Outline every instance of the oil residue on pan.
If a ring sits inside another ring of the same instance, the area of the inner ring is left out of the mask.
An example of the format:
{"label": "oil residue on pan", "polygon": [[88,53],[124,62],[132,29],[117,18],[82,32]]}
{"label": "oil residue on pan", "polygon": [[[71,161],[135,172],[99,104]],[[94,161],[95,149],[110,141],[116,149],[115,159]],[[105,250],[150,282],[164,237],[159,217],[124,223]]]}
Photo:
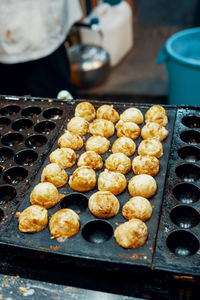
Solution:
{"label": "oil residue on pan", "polygon": [[[31,250],[30,255],[32,251],[39,249],[45,255],[46,251],[61,256],[60,263],[62,259],[73,257],[78,263],[80,259],[97,261],[97,263],[101,262],[106,264],[110,262],[115,263],[116,267],[122,264],[126,266],[143,266],[150,268],[152,264],[152,258],[155,245],[158,224],[162,200],[169,154],[170,150],[174,127],[174,123],[176,112],[176,107],[165,107],[170,122],[166,126],[169,132],[168,137],[162,142],[164,155],[160,158],[160,172],[155,177],[158,186],[157,193],[150,200],[153,209],[153,213],[150,219],[146,222],[148,229],[148,238],[146,242],[142,247],[135,249],[124,249],[117,244],[114,238],[114,231],[118,225],[126,221],[122,214],[122,207],[131,197],[127,188],[120,194],[117,197],[120,203],[120,210],[117,215],[107,220],[98,218],[91,214],[88,208],[88,200],[93,193],[97,192],[97,186],[91,191],[80,193],[75,192],[70,188],[68,183],[57,190],[61,193],[67,196],[55,206],[48,210],[49,218],[57,211],[63,208],[70,208],[76,211],[80,217],[80,230],[75,236],[60,243],[57,239],[52,239],[47,226],[43,231],[30,235],[19,232],[17,224],[18,220],[14,217],[11,223],[1,238],[1,243],[10,244]],[[34,187],[40,182],[41,174],[45,166],[49,164],[49,158],[46,159],[24,200],[18,210],[20,212],[30,205],[30,194]],[[139,108],[144,115],[151,105],[139,105],[128,103],[125,104],[113,103],[114,107],[120,114],[128,108],[133,107]],[[117,137],[115,132],[115,135],[109,138],[111,144],[109,150],[101,156],[104,162],[111,153],[111,146]],[[127,182],[135,175],[131,169],[126,175]],[[77,166],[66,169],[68,176],[72,175]],[[98,106],[108,103],[91,101],[97,110]],[[76,152],[77,160],[85,150],[84,147]],[[73,109],[68,117],[68,121],[74,116],[74,112],[76,105],[72,105]],[[52,147],[51,152],[58,148],[57,140]],[[141,135],[135,142],[137,149],[141,139]],[[84,142],[89,138],[90,134],[87,134],[84,138]],[[135,154],[131,156],[131,161],[138,153],[136,149]],[[97,179],[102,170],[96,171]],[[58,138],[65,132],[63,130],[59,132]],[[140,125],[141,129],[145,123]],[[66,130],[67,121],[64,127]]]}

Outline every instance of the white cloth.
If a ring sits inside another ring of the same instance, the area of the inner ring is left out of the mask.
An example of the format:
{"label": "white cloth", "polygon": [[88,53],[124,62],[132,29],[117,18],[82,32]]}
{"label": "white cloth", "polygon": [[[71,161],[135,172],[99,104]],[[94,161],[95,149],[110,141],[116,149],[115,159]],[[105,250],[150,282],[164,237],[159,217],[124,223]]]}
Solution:
{"label": "white cloth", "polygon": [[29,61],[38,59],[46,56],[54,52],[64,41],[73,23],[80,19],[82,15],[82,13],[79,0],[0,0],[0,62],[9,64]]}

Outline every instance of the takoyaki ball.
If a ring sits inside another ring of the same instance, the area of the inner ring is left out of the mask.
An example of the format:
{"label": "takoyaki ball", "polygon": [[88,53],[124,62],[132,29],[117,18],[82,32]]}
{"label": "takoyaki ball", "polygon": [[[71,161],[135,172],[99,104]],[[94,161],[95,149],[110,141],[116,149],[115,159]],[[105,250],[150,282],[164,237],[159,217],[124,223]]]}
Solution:
{"label": "takoyaki ball", "polygon": [[62,168],[56,163],[50,163],[43,169],[41,177],[41,182],[49,182],[53,184],[57,187],[60,187],[66,184],[68,180],[68,176],[65,170]]}
{"label": "takoyaki ball", "polygon": [[62,168],[69,168],[73,166],[76,162],[76,156],[75,151],[69,148],[58,148],[51,153],[49,157],[51,163],[56,163]]}
{"label": "takoyaki ball", "polygon": [[48,213],[47,209],[41,206],[37,205],[32,205],[28,207],[24,210],[24,211],[20,213],[19,212],[16,214],[18,218],[19,216],[18,223],[18,227],[21,232],[33,233],[41,231],[45,228],[48,222]]}
{"label": "takoyaki ball", "polygon": [[147,139],[140,142],[138,149],[138,154],[141,155],[145,155],[156,156],[154,157],[160,158],[163,154],[163,149],[162,145],[160,141],[156,139]]}
{"label": "takoyaki ball", "polygon": [[69,238],[73,236],[79,232],[80,225],[79,220],[80,219],[77,213],[70,209],[65,208],[60,210],[53,214],[49,222],[49,226],[50,234],[52,235],[51,239],[58,238],[62,238],[64,239]]}
{"label": "takoyaki ball", "polygon": [[124,122],[121,120],[116,124],[117,136],[120,137],[125,136],[134,140],[138,138],[140,134],[140,128],[136,123],[132,122]]}
{"label": "takoyaki ball", "polygon": [[146,240],[148,236],[148,231],[147,227],[145,223],[139,219],[134,218],[128,221],[122,224],[121,224],[115,229],[114,234],[116,241],[121,247],[126,248],[132,248],[130,249],[138,248],[145,244]]}
{"label": "takoyaki ball", "polygon": [[125,189],[127,185],[127,183],[126,179],[124,175],[118,172],[111,172],[106,169],[101,173],[100,174],[98,180],[98,189],[101,191],[109,191],[115,195],[117,195],[123,192]]}
{"label": "takoyaki ball", "polygon": [[153,176],[157,175],[159,172],[159,160],[154,156],[145,155],[147,156],[138,155],[140,156],[136,156],[132,161],[132,168],[135,175],[143,174],[147,174]]}
{"label": "takoyaki ball", "polygon": [[95,193],[89,198],[88,206],[91,213],[95,216],[99,218],[110,218],[114,216],[119,212],[120,206],[118,199],[110,192],[108,191],[99,191]]}
{"label": "takoyaki ball", "polygon": [[151,217],[152,213],[152,207],[150,203],[146,198],[138,196],[132,198],[127,202],[126,202],[122,209],[122,215],[128,220],[135,218],[145,221]]}
{"label": "takoyaki ball", "polygon": [[89,137],[85,144],[86,151],[94,151],[99,154],[103,154],[107,152],[109,148],[110,144],[110,142],[107,138],[100,136],[92,136],[90,137]]}
{"label": "takoyaki ball", "polygon": [[157,140],[162,141],[167,137],[168,133],[168,130],[163,126],[157,123],[153,122],[148,122],[142,129],[141,131],[141,135],[143,139],[154,138],[159,139]]}
{"label": "takoyaki ball", "polygon": [[96,115],[95,109],[94,107],[91,103],[87,102],[81,102],[76,106],[75,111],[75,117],[79,117],[83,118],[88,121],[90,121],[94,119]]}
{"label": "takoyaki ball", "polygon": [[96,175],[95,171],[91,168],[86,166],[82,166],[82,167],[77,168],[73,173],[69,180],[69,184],[70,188],[76,191],[85,192],[91,190],[95,187],[96,183]]}
{"label": "takoyaki ball", "polygon": [[68,148],[72,149],[76,151],[76,150],[80,150],[83,146],[83,142],[82,138],[78,135],[71,132],[67,130],[66,130],[64,134],[60,136],[60,138],[58,140],[58,146],[61,148]]}
{"label": "takoyaki ball", "polygon": [[165,109],[161,106],[157,105],[153,105],[155,106],[150,107],[147,111],[145,115],[145,121],[148,122],[155,122],[163,126],[166,126],[168,123],[168,118]]}
{"label": "takoyaki ball", "polygon": [[114,123],[118,121],[119,119],[119,115],[117,111],[113,108],[113,105],[104,105],[100,106],[97,110],[97,117],[98,119],[102,119],[109,120]]}
{"label": "takoyaki ball", "polygon": [[120,119],[124,122],[133,122],[139,125],[140,124],[142,124],[144,119],[142,112],[139,109],[135,108],[130,108],[126,109],[120,116]]}
{"label": "takoyaki ball", "polygon": [[103,161],[100,155],[94,151],[87,151],[80,155],[77,165],[78,167],[85,166],[86,166],[90,167],[95,170],[100,170],[103,166]]}
{"label": "takoyaki ball", "polygon": [[119,152],[123,153],[128,156],[130,156],[134,154],[136,150],[136,146],[135,142],[131,139],[127,137],[123,136],[114,141],[113,145],[112,146],[112,151],[113,153],[117,153]]}
{"label": "takoyaki ball", "polygon": [[128,184],[128,190],[130,194],[132,197],[139,196],[146,198],[150,198],[155,195],[155,194],[157,190],[157,185],[155,180],[152,176],[145,174],[140,174],[142,175],[137,175],[131,178]]}
{"label": "takoyaki ball", "polygon": [[102,119],[95,119],[89,126],[89,130],[92,135],[95,135],[104,137],[108,138],[114,135],[115,129],[113,123],[111,121]]}
{"label": "takoyaki ball", "polygon": [[117,172],[121,172],[119,173],[125,174],[129,172],[131,168],[131,162],[130,160],[125,154],[121,153],[113,153],[115,154],[111,154],[105,161],[105,167],[110,171]]}
{"label": "takoyaki ball", "polygon": [[64,195],[59,194],[58,190],[57,189],[52,183],[48,182],[43,182],[45,183],[40,183],[35,186],[31,193],[30,197],[30,201],[32,205],[36,204],[46,208],[50,208],[56,205],[61,199]]}
{"label": "takoyaki ball", "polygon": [[74,117],[68,122],[67,127],[68,131],[69,131],[77,135],[81,135],[82,136],[87,134],[89,129],[89,125],[88,121],[83,118],[79,117]]}

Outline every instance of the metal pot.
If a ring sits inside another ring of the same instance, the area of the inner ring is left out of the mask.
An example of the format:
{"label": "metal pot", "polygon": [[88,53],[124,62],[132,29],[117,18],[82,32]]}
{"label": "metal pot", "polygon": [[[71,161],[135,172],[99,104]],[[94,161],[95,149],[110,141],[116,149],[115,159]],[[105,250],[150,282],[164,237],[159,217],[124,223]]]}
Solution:
{"label": "metal pot", "polygon": [[[108,52],[102,48],[98,46],[92,45],[83,45],[79,44],[69,48],[69,52],[71,67],[71,77],[73,84],[80,88],[87,88],[92,87],[101,83],[105,80],[108,75],[110,67],[110,58]],[[75,25],[91,28],[89,29],[93,30],[92,26],[80,23]],[[102,39],[102,32],[98,31],[101,37]]]}

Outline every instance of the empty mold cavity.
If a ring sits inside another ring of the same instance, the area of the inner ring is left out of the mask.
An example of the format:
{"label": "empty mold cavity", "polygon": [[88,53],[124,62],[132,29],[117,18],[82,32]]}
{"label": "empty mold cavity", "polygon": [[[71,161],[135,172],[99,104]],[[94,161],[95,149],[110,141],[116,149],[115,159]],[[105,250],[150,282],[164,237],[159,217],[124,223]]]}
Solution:
{"label": "empty mold cavity", "polygon": [[9,148],[5,147],[1,147],[0,150],[0,163],[3,162],[4,162],[11,158],[14,154],[13,150],[12,150]]}
{"label": "empty mold cavity", "polygon": [[4,213],[2,209],[0,209],[0,222],[2,222],[4,218]]}
{"label": "empty mold cavity", "polygon": [[178,177],[184,180],[184,181],[191,182],[198,180],[200,177],[200,168],[195,165],[191,164],[182,164],[177,167],[175,171]]}
{"label": "empty mold cavity", "polygon": [[184,204],[188,204],[196,202],[200,199],[200,191],[198,187],[192,184],[186,183],[182,183],[178,184],[174,187],[173,192],[174,197],[179,201]]}
{"label": "empty mold cavity", "polygon": [[45,136],[41,135],[34,135],[30,136],[30,137],[26,139],[25,144],[27,147],[35,149],[35,148],[40,147],[46,144],[47,142],[47,138]]}
{"label": "empty mold cavity", "polygon": [[84,195],[80,193],[73,193],[66,196],[62,199],[60,204],[61,208],[69,208],[77,212],[78,213],[84,212],[87,209],[88,205],[88,198]]}
{"label": "empty mold cavity", "polygon": [[0,130],[1,130],[8,126],[11,122],[12,121],[8,118],[4,117],[0,117]]}
{"label": "empty mold cavity", "polygon": [[108,223],[104,221],[100,220],[96,220],[90,222],[85,225],[82,231],[82,235],[85,240],[91,243],[98,244],[104,243],[105,242],[111,238],[113,234],[113,230],[112,226]]}
{"label": "empty mold cavity", "polygon": [[15,121],[12,125],[12,129],[16,131],[21,131],[26,130],[32,127],[33,126],[33,122],[31,120],[27,119],[22,119]]}
{"label": "empty mold cavity", "polygon": [[54,120],[58,119],[62,116],[63,112],[63,111],[57,108],[50,108],[52,109],[45,110],[43,114],[44,117],[48,119],[52,119]]}
{"label": "empty mold cavity", "polygon": [[54,122],[48,121],[42,121],[38,123],[37,123],[34,128],[36,132],[41,133],[47,133],[53,130],[55,127],[56,126]]}
{"label": "empty mold cavity", "polygon": [[15,197],[17,194],[16,190],[13,186],[7,185],[0,185],[0,205],[3,202],[8,202],[15,198]]}
{"label": "empty mold cavity", "polygon": [[20,107],[16,105],[10,105],[3,107],[0,111],[1,114],[5,116],[12,116],[10,115],[15,114],[19,112],[20,111]]}
{"label": "empty mold cavity", "polygon": [[193,255],[198,251],[199,247],[199,242],[195,235],[187,231],[183,230],[177,230],[179,231],[175,231],[170,234],[169,235],[167,239],[167,245],[170,251],[171,251],[178,256],[180,256],[184,257]]}
{"label": "empty mold cavity", "polygon": [[185,146],[187,147],[183,147],[178,150],[178,153],[179,157],[183,159],[188,162],[195,162],[200,160],[200,149],[196,147],[192,146]]}
{"label": "empty mold cavity", "polygon": [[174,224],[183,229],[186,229],[191,228],[199,224],[200,218],[200,216],[198,212],[192,207],[184,205],[182,205],[174,207],[170,213],[170,217]]}
{"label": "empty mold cavity", "polygon": [[28,176],[28,172],[25,168],[21,167],[13,167],[4,172],[3,179],[6,182],[12,184],[17,184],[22,181]]}
{"label": "empty mold cavity", "polygon": [[31,150],[23,150],[19,152],[15,155],[14,160],[17,164],[27,166],[25,165],[30,165],[38,159],[38,155],[35,151]]}
{"label": "empty mold cavity", "polygon": [[181,140],[187,143],[193,144],[197,144],[200,143],[200,133],[196,131],[192,130],[187,130],[189,131],[185,131],[180,134],[180,136]]}
{"label": "empty mold cavity", "polygon": [[34,106],[30,106],[32,107],[28,107],[22,110],[21,114],[26,117],[31,117],[38,116],[41,112],[42,111],[40,107]]}
{"label": "empty mold cavity", "polygon": [[194,116],[187,116],[183,117],[182,121],[183,125],[187,126],[185,127],[194,128],[200,128],[200,117]]}
{"label": "empty mold cavity", "polygon": [[20,144],[23,140],[23,135],[18,133],[10,133],[3,136],[1,140],[2,144],[7,145],[5,146],[10,146],[10,147]]}

